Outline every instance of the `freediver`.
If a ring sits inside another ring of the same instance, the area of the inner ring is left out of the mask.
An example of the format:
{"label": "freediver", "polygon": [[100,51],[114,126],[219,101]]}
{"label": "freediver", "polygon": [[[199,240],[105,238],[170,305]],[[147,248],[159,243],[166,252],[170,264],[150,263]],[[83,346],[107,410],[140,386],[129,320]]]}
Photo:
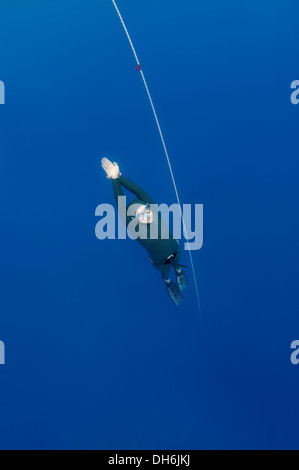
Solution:
{"label": "freediver", "polygon": [[[182,292],[188,284],[186,275],[182,269],[183,265],[180,264],[181,252],[178,240],[174,239],[168,227],[165,226],[160,213],[151,197],[140,187],[122,175],[119,168],[118,164],[107,159],[103,158],[101,162],[102,167],[106,174],[108,179],[111,179],[116,203],[119,212],[127,228],[132,220],[136,221],[139,230],[137,240],[148,252],[152,265],[160,272],[169,294],[175,304],[179,305],[183,299]],[[119,197],[124,195],[122,186],[137,197],[128,204],[126,214],[122,214],[121,208],[119,206]],[[176,283],[170,279],[171,266],[174,268],[176,276]],[[134,215],[130,217],[128,214],[130,207]],[[158,235],[154,237],[150,237],[150,232]],[[165,237],[165,230],[166,228],[167,237]],[[161,233],[163,233],[163,239]]]}

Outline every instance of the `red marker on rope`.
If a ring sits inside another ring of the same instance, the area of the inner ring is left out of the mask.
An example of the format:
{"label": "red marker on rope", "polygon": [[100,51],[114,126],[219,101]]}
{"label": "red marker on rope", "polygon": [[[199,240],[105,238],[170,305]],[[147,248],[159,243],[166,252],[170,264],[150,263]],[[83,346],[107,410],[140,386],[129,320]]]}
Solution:
{"label": "red marker on rope", "polygon": [[139,63],[138,66],[135,70],[135,71],[139,71],[138,70],[142,71],[141,65]]}

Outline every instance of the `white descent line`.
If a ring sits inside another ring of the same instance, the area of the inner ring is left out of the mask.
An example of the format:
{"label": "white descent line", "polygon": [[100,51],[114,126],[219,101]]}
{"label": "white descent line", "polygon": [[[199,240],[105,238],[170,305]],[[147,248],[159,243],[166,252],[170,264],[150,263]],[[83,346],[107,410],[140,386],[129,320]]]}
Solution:
{"label": "white descent line", "polygon": [[[140,71],[146,90],[154,115],[159,132],[165,153],[169,168],[175,191],[180,211],[183,224],[184,233],[187,243],[190,259],[194,280],[197,298],[198,306],[201,315],[201,307],[200,303],[198,286],[197,281],[192,255],[188,238],[181,204],[180,199],[173,172],[172,167],[167,149],[163,135],[158,118],[153,102],[146,80],[141,68]],[[114,0],[112,0],[128,39],[136,60],[138,66],[140,66],[140,62],[138,58],[137,54],[130,36],[123,19],[121,14]]]}

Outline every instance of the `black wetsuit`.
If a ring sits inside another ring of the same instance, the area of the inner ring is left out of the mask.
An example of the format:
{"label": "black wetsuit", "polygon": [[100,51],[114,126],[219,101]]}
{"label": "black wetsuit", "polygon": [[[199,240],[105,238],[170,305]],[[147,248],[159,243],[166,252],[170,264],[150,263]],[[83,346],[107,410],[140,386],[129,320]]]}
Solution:
{"label": "black wetsuit", "polygon": [[[171,265],[175,267],[179,267],[180,254],[181,255],[178,241],[174,239],[172,234],[167,227],[168,234],[167,238],[161,236],[161,228],[164,224],[160,212],[153,210],[153,221],[149,224],[138,224],[141,230],[143,230],[143,238],[138,237],[136,239],[147,251],[153,266],[161,272],[163,279],[168,279]],[[123,176],[112,180],[114,194],[117,206],[118,206],[118,196],[124,196],[122,186],[137,197],[139,201],[133,201],[133,203],[141,205],[143,203],[153,205],[152,207],[156,207],[154,202],[150,196],[140,187]],[[156,225],[158,237],[154,239],[150,237],[150,232],[152,224]],[[130,222],[132,222],[132,218],[126,214],[123,218],[127,229]]]}

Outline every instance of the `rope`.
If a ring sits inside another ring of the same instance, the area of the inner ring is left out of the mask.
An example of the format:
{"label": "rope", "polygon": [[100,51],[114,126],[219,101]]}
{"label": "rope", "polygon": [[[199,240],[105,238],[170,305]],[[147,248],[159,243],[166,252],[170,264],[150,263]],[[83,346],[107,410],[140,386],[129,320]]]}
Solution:
{"label": "rope", "polygon": [[189,253],[191,266],[194,280],[195,287],[198,306],[201,317],[202,315],[201,310],[201,306],[199,296],[198,284],[194,267],[193,259],[187,234],[182,208],[178,191],[172,167],[168,152],[155,108],[145,77],[143,71],[140,66],[140,62],[138,57],[134,46],[128,31],[121,14],[116,4],[115,0],[112,0],[117,13],[119,17],[128,39],[142,77],[145,88],[150,102],[155,119],[161,139],[166,157],[170,172],[176,196],[178,203],[183,224],[184,235],[187,241],[187,245]]}

